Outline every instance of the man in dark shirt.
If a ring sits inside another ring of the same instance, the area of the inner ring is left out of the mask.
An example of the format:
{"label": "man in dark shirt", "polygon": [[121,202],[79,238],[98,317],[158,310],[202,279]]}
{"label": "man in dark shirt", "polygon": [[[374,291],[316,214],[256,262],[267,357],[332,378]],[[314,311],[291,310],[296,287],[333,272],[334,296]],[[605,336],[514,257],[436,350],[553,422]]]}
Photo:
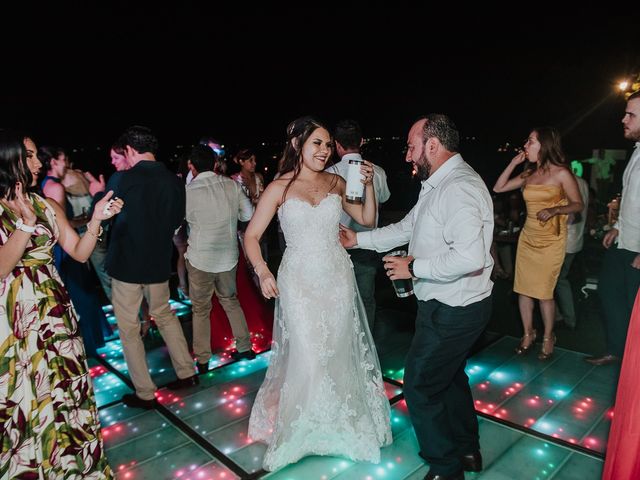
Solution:
{"label": "man in dark shirt", "polygon": [[198,377],[194,375],[194,367],[180,323],[169,307],[169,278],[171,273],[172,237],[185,215],[185,190],[183,184],[161,163],[155,160],[159,142],[147,127],[134,126],[129,128],[117,141],[132,169],[112,175],[107,188],[114,189],[114,195],[124,200],[128,207],[113,222],[106,264],[108,273],[112,276],[112,301],[118,324],[123,351],[136,393],[123,395],[123,403],[133,407],[150,408],[154,407],[154,394],[157,388],[149,375],[143,343],[139,333],[138,313],[143,296],[148,301],[150,314],[154,318],[167,347],[178,379],[166,386],[172,389],[198,384]]}

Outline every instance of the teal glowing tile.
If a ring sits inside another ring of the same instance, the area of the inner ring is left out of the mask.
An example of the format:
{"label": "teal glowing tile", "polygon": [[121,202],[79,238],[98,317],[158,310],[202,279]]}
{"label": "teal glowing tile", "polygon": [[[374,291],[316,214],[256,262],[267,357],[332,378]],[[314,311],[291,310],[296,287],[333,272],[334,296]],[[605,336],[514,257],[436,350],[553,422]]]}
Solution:
{"label": "teal glowing tile", "polygon": [[524,437],[523,433],[517,430],[509,428],[487,419],[478,418],[480,441],[484,467],[487,469],[516,443]]}
{"label": "teal glowing tile", "polygon": [[496,459],[480,474],[476,477],[485,480],[542,479],[549,478],[556,471],[559,466],[570,454],[569,450],[525,435]]}
{"label": "teal glowing tile", "polygon": [[191,308],[190,303],[176,301],[171,299],[169,301],[169,305],[174,314],[179,317],[186,315],[191,313]]}
{"label": "teal glowing tile", "polygon": [[142,411],[139,409],[129,409],[138,413],[138,415],[121,420],[116,419],[107,426],[103,423],[102,432],[106,448],[114,448],[122,443],[126,442],[135,437],[139,437],[147,434],[151,432],[161,433],[163,431],[168,431],[172,426],[169,421],[154,410]]}
{"label": "teal glowing tile", "polygon": [[158,401],[169,408],[172,412],[181,417],[187,417],[215,407],[227,405],[234,402],[250,393],[256,392],[261,385],[264,377],[264,371],[258,371],[233,381],[219,384],[215,384],[207,388],[205,382],[201,381],[200,386],[173,392],[165,389],[161,390],[158,395]]}
{"label": "teal glowing tile", "polygon": [[92,379],[96,401],[98,407],[120,400],[123,395],[127,393],[132,393],[132,390],[117,376],[100,365],[89,368]]}
{"label": "teal glowing tile", "polygon": [[540,375],[544,374],[551,366],[562,358],[563,354],[559,351],[552,362],[541,362],[534,356],[514,357],[489,373],[484,379],[473,386],[472,391],[477,410],[487,413],[493,413],[499,406],[517,396],[519,397],[519,392],[528,383]]}
{"label": "teal glowing tile", "polygon": [[466,372],[469,377],[469,383],[472,386],[486,379],[495,369],[500,367],[515,356],[514,350],[520,341],[512,337],[503,337],[488,347],[479,352],[467,360]]}
{"label": "teal glowing tile", "polygon": [[[149,372],[155,384],[160,386],[176,379],[176,377],[167,348],[162,342],[153,348],[146,348],[146,359]],[[98,350],[99,354],[103,360],[107,361],[112,367],[124,375],[128,376],[128,367],[125,360],[120,340],[109,341],[106,346]],[[194,374],[196,373],[194,362]]]}
{"label": "teal glowing tile", "polygon": [[390,416],[390,420],[391,424],[392,434],[394,438],[401,433],[408,429],[412,428],[411,420],[407,408],[405,399],[403,399],[394,405],[391,409]]}
{"label": "teal glowing tile", "polygon": [[99,418],[102,428],[108,427],[135,417],[142,415],[146,413],[144,410],[130,408],[120,403],[116,405],[103,409],[99,411]]}
{"label": "teal glowing tile", "polygon": [[129,440],[108,448],[106,452],[108,460],[111,465],[117,472],[124,464],[125,468],[130,467],[132,462],[140,463],[165,454],[170,451],[180,446],[192,442],[179,430],[173,426],[167,425],[166,427],[150,432],[144,435],[138,435],[132,436]]}
{"label": "teal glowing tile", "polygon": [[223,426],[205,435],[206,440],[216,447],[226,455],[230,454],[245,447],[253,442],[248,436],[249,417],[245,417],[237,421]]}
{"label": "teal glowing tile", "polygon": [[179,480],[239,480],[240,478],[229,469],[217,461],[213,461],[201,467],[184,473],[180,476],[172,477]]}
{"label": "teal glowing tile", "polygon": [[277,471],[273,472],[262,478],[266,480],[292,480],[315,479],[333,479],[337,475],[345,471],[349,471],[350,467],[355,463],[346,459],[334,457],[310,456],[302,459]]}
{"label": "teal glowing tile", "polygon": [[424,465],[424,461],[418,454],[419,449],[413,428],[409,428],[399,435],[395,437],[393,443],[389,446],[382,448],[380,452],[381,458],[378,464],[363,462],[354,463],[350,468],[332,478],[332,480],[371,479],[393,479],[397,478],[402,479],[410,474]]}
{"label": "teal glowing tile", "polygon": [[186,445],[170,451],[161,456],[154,457],[146,461],[137,462],[133,465],[128,465],[116,471],[118,480],[169,480],[178,479],[182,480],[188,477],[194,472],[215,460],[197,445],[193,444],[186,444]]}
{"label": "teal glowing tile", "polygon": [[401,480],[423,480],[428,472],[430,467],[426,464],[424,464],[418,468],[413,472],[407,476],[403,479]]}
{"label": "teal glowing tile", "polygon": [[[549,412],[554,410],[568,398],[575,387],[585,376],[592,367],[578,359],[575,353],[566,351],[538,375],[530,380],[527,384],[519,388],[523,384],[519,383],[510,386],[505,390],[497,403],[498,407],[487,412],[499,417],[524,426],[535,428],[535,422]],[[552,432],[546,430],[542,432],[551,435]],[[476,408],[480,406],[476,399]]]}
{"label": "teal glowing tile", "polygon": [[250,473],[254,473],[262,468],[262,461],[267,448],[265,444],[258,442],[254,442],[228,455],[232,460],[246,471]]}
{"label": "teal glowing tile", "polygon": [[[613,383],[615,379],[604,378],[606,374],[602,372],[601,367],[595,367],[582,380],[555,408],[542,418],[534,427],[535,429],[572,443],[578,444],[597,451],[604,451],[608,433],[607,426],[613,399],[612,394]],[[596,425],[601,425],[599,429],[595,433]]]}
{"label": "teal glowing tile", "polygon": [[393,350],[380,357],[380,362],[383,375],[386,377],[399,382],[402,382],[403,378],[406,355],[408,346]]}
{"label": "teal glowing tile", "polygon": [[603,414],[593,429],[585,436],[581,440],[582,445],[590,449],[603,453],[606,449],[611,423],[613,411],[612,409],[607,409]]}
{"label": "teal glowing tile", "polygon": [[574,453],[569,456],[566,462],[563,463],[554,477],[554,479],[567,480],[596,480],[601,478],[602,472],[604,465],[602,460],[593,458],[579,453]]}
{"label": "teal glowing tile", "polygon": [[212,431],[230,423],[237,421],[249,415],[257,392],[253,392],[245,396],[240,397],[231,402],[220,405],[215,408],[204,409],[199,413],[183,419],[192,429],[201,435],[205,436]]}
{"label": "teal glowing tile", "polygon": [[583,439],[588,442],[588,447],[599,451],[603,451],[606,438],[598,440],[591,438],[588,434],[607,412],[609,406],[594,398],[582,395],[581,391],[577,391],[560,404],[556,409],[540,419],[533,427],[536,430],[567,441],[573,444],[584,444]]}

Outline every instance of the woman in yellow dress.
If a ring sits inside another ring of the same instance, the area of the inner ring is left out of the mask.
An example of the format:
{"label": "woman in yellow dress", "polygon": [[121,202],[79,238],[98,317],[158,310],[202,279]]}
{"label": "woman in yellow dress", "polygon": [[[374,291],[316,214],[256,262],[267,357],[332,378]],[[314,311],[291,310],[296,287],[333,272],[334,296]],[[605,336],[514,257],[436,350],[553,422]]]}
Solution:
{"label": "woman in yellow dress", "polygon": [[[518,242],[514,290],[519,296],[519,306],[524,332],[520,345],[515,349],[518,354],[526,353],[534,344],[537,333],[533,328],[533,318],[534,300],[539,300],[544,327],[543,343],[538,358],[545,361],[552,355],[556,338],[553,332],[555,315],[554,289],[564,260],[567,231],[566,227],[567,215],[582,211],[583,204],[576,180],[565,159],[561,146],[560,135],[556,129],[551,127],[541,127],[532,130],[524,146],[524,150],[514,157],[498,179],[493,189],[497,193],[509,191],[522,188],[527,211],[527,218]],[[511,178],[514,168],[527,160],[523,173]]]}

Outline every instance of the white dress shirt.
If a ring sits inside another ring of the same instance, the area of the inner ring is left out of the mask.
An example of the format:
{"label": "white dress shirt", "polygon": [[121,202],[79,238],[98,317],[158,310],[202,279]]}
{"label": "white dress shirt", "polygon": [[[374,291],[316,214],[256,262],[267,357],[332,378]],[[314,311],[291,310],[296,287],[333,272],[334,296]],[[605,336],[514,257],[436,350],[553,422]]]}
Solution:
{"label": "white dress shirt", "polygon": [[[377,203],[381,204],[387,201],[391,195],[387,184],[387,177],[385,171],[378,165],[372,164],[374,169],[373,184]],[[362,159],[361,155],[357,153],[348,153],[343,156],[341,161],[327,168],[327,171],[340,175],[346,181],[348,176],[349,160],[353,158]],[[351,218],[344,210],[341,217],[340,223],[358,232],[368,231],[373,228],[361,225]],[[376,220],[375,225],[377,225],[378,219],[378,213],[376,209]],[[363,202],[366,194],[366,189],[363,198]]]}
{"label": "white dress shirt", "polygon": [[623,177],[623,186],[619,216],[617,223],[614,227],[618,229],[619,233],[617,239],[619,248],[635,252],[640,252],[640,142],[636,142],[634,151],[624,172]]}
{"label": "white dress shirt", "polygon": [[480,301],[491,294],[493,284],[490,278],[493,262],[490,252],[493,235],[494,217],[491,197],[483,180],[457,153],[448,160],[428,179],[423,182],[418,201],[411,211],[400,222],[368,232],[357,233],[358,247],[384,252],[409,242],[409,254],[415,258],[413,269],[417,278],[414,282],[414,291],[418,299],[424,301],[435,299],[450,306],[464,306]]}
{"label": "white dress shirt", "polygon": [[251,217],[253,212],[251,202],[244,194],[240,185],[236,182],[227,177],[218,175],[211,171],[206,171],[198,174],[195,178],[186,188],[186,219],[189,225],[188,247],[185,256],[193,266],[199,270],[211,273],[217,273],[229,271],[237,264],[239,255],[237,233],[237,221],[248,221]]}
{"label": "white dress shirt", "polygon": [[582,250],[584,241],[584,231],[588,213],[589,193],[589,187],[587,182],[583,179],[577,176],[576,178],[583,203],[583,209],[578,217],[577,222],[575,214],[570,215],[570,221],[567,225],[567,230],[566,253],[577,253]]}

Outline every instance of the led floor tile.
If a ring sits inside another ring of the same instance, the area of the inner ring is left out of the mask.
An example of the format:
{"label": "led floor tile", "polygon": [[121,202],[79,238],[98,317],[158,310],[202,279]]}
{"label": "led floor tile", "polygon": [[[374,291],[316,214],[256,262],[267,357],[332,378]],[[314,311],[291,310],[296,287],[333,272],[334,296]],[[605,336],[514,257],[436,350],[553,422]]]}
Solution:
{"label": "led floor tile", "polygon": [[[422,480],[429,468],[418,455],[418,446],[404,399],[392,405],[391,421],[394,443],[381,450],[380,464],[359,463],[337,457],[309,456],[276,472],[261,471],[266,446],[247,437],[250,410],[265,374],[271,352],[262,353],[253,361],[234,362],[227,352],[221,352],[210,360],[211,372],[199,376],[201,385],[179,391],[159,390],[160,409],[148,411],[128,408],[119,403],[99,410],[107,456],[119,479],[175,479],[186,480],[241,479],[249,475],[276,480],[360,480]],[[485,470],[478,474],[467,474],[466,478],[500,479],[539,478],[594,480],[600,477],[603,464],[600,459],[535,436],[539,432],[601,453],[605,447],[612,414],[611,407],[617,373],[615,365],[595,368],[583,362],[581,354],[559,348],[549,362],[539,362],[534,351],[519,357],[513,351],[520,341],[515,337],[503,337],[470,358],[466,368],[478,410],[500,419],[526,426],[531,435],[484,418],[478,419]],[[391,330],[385,334],[385,343],[378,349],[384,376],[402,381],[405,358],[411,336],[410,332]],[[99,405],[112,404],[131,389],[98,361],[91,359],[90,368]],[[157,384],[161,385],[176,378],[165,349],[157,341],[147,354],[150,371]],[[127,375],[120,344],[116,337],[101,350],[101,359]],[[401,387],[385,382],[386,395],[391,399],[403,393]],[[172,306],[180,315],[188,313],[188,304],[173,301]],[[107,307],[106,312],[111,322],[115,320]],[[238,471],[234,473],[224,462]]]}
{"label": "led floor tile", "polygon": [[120,400],[123,394],[133,392],[118,376],[108,370],[100,363],[96,360],[91,358],[88,361],[90,375],[92,379],[97,406],[100,407]]}

